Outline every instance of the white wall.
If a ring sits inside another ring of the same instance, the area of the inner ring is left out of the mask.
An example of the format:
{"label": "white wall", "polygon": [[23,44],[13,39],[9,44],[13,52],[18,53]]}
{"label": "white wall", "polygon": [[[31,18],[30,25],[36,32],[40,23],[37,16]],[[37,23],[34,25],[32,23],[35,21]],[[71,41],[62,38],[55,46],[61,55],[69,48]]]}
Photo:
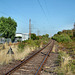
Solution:
{"label": "white wall", "polygon": [[16,33],[15,37],[19,37],[18,36],[22,37],[22,41],[27,40],[28,40],[29,36],[29,34],[27,33],[21,34],[23,33]]}
{"label": "white wall", "polygon": [[23,35],[22,33],[22,41],[27,40],[28,40],[29,36],[29,34],[28,33],[24,33]]}
{"label": "white wall", "polygon": [[16,33],[15,37],[19,37],[18,36],[22,37],[22,34],[20,33]]}

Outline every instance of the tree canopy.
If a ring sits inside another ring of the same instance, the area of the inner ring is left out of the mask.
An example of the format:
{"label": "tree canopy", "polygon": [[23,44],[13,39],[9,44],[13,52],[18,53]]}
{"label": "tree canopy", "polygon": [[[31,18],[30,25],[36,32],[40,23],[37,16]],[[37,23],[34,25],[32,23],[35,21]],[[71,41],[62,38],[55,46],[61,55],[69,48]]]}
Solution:
{"label": "tree canopy", "polygon": [[16,30],[17,24],[14,19],[10,18],[12,17],[5,18],[7,17],[0,17],[0,35],[1,33],[3,37],[7,38],[11,38],[13,42],[13,38],[14,40]]}
{"label": "tree canopy", "polygon": [[36,34],[32,33],[31,35],[31,39],[35,40],[36,38]]}
{"label": "tree canopy", "polygon": [[41,37],[45,38],[49,38],[49,34],[46,34]]}

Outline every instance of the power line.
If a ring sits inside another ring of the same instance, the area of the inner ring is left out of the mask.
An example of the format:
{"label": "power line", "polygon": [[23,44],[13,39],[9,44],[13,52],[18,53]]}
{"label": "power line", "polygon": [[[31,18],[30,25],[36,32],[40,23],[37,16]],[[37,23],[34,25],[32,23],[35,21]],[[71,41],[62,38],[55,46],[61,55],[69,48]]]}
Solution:
{"label": "power line", "polygon": [[48,14],[49,16],[49,12],[47,6],[46,0],[44,0],[44,1],[46,8]]}
{"label": "power line", "polygon": [[0,12],[1,13],[7,16],[9,15],[1,11]]}
{"label": "power line", "polygon": [[40,30],[37,30],[37,34],[39,37]]}
{"label": "power line", "polygon": [[45,12],[39,0],[37,0],[45,16],[46,16]]}
{"label": "power line", "polygon": [[44,14],[46,18],[48,23],[49,23],[48,20],[48,19],[44,10],[39,0],[37,0]]}
{"label": "power line", "polygon": [[22,24],[23,22],[23,21],[18,19],[15,17],[13,17],[4,12],[0,11],[0,13],[1,13],[14,19],[19,20]]}

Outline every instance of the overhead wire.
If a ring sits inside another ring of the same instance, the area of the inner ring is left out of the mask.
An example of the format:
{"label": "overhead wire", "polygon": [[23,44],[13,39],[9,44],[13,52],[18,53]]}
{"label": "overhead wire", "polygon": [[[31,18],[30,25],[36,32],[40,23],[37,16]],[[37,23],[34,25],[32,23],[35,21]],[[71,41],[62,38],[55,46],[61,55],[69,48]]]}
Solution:
{"label": "overhead wire", "polygon": [[[47,16],[44,9],[43,8],[43,7],[39,0],[37,0],[37,1],[40,6],[40,7],[42,10],[46,18],[48,23],[49,23],[48,20]],[[47,12],[48,12],[48,11],[47,10]]]}
{"label": "overhead wire", "polygon": [[0,12],[1,13],[7,16],[9,15],[1,11]]}
{"label": "overhead wire", "polygon": [[[2,11],[0,11],[0,13],[1,13],[14,19],[19,20],[19,22],[23,23],[23,21],[15,17],[13,17],[10,15],[9,15],[6,13]],[[0,3],[5,4],[3,2]],[[6,6],[9,8],[7,4]],[[5,10],[6,12],[6,7]],[[13,9],[15,12],[14,8]],[[16,8],[16,10],[17,10],[17,9]]]}
{"label": "overhead wire", "polygon": [[[42,5],[39,0],[37,0],[39,5],[40,5],[40,7],[42,10],[44,14],[48,24],[49,24],[49,20],[48,19],[45,11]],[[44,0],[45,4],[46,8],[47,8],[46,2]],[[48,13],[48,10],[47,11]],[[45,30],[45,32],[46,32],[46,31]]]}
{"label": "overhead wire", "polygon": [[[49,13],[47,6],[46,0],[44,0],[45,6],[46,6],[46,10],[49,16],[50,16]],[[49,32],[50,34],[51,32],[52,31]],[[51,38],[51,33],[50,35]]]}
{"label": "overhead wire", "polygon": [[46,16],[45,12],[39,0],[37,0],[45,16]]}
{"label": "overhead wire", "polygon": [[46,8],[48,14],[49,16],[49,12],[47,6],[46,0],[44,0],[44,1]]}
{"label": "overhead wire", "polygon": [[23,23],[23,21],[18,19],[15,17],[13,17],[2,11],[0,11],[0,13],[10,17],[14,19],[19,20],[19,22]]}

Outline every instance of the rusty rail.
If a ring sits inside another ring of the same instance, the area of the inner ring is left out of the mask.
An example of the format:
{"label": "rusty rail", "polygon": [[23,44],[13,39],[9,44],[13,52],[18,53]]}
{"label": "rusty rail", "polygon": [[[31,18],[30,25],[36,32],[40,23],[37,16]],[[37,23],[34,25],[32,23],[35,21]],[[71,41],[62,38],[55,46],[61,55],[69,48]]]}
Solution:
{"label": "rusty rail", "polygon": [[40,72],[42,68],[48,57],[50,53],[51,52],[54,45],[54,40],[52,44],[52,45],[49,51],[45,56],[43,60],[36,73],[34,74],[36,75],[40,75]]}
{"label": "rusty rail", "polygon": [[25,58],[22,62],[21,60],[21,63],[16,66],[4,74],[5,75],[10,75],[11,74],[18,69],[24,64],[26,63],[37,54],[49,45],[52,41],[51,39],[50,42],[41,49],[34,53],[32,54],[34,55],[32,55],[26,59]]}

